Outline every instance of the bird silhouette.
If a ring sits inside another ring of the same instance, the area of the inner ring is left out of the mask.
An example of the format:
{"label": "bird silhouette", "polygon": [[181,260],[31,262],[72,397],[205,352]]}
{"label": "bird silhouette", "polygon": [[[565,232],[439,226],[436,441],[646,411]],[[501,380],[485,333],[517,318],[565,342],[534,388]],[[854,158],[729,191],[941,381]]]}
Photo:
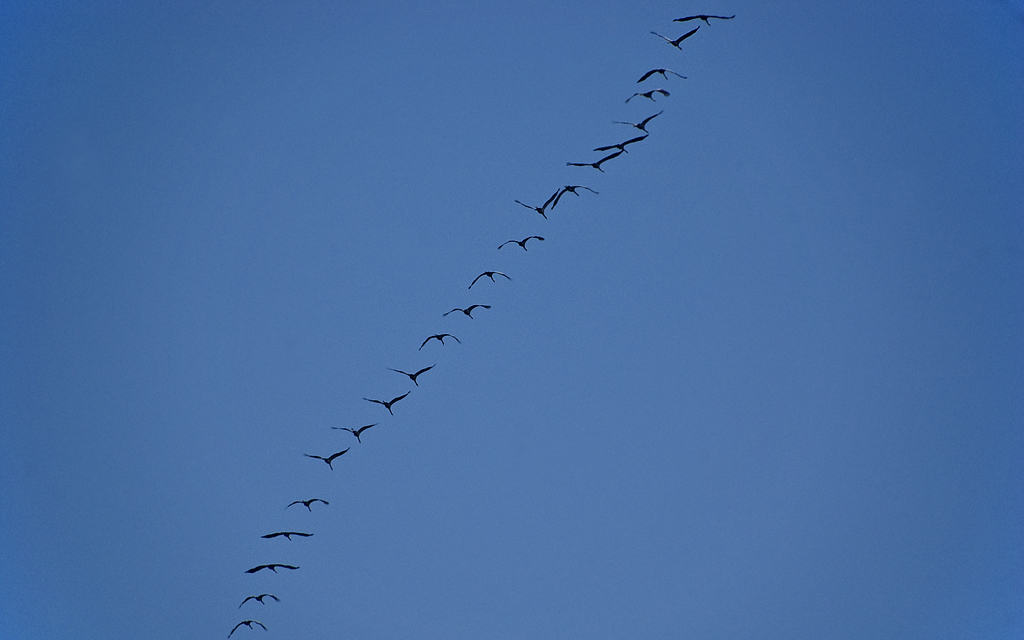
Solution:
{"label": "bird silhouette", "polygon": [[476,277],[469,286],[468,289],[471,289],[474,284],[481,278],[486,276],[486,277],[490,278],[492,282],[495,282],[494,277],[495,275],[499,275],[504,277],[509,280],[512,278],[501,272],[495,271],[485,271]]}
{"label": "bird silhouette", "polygon": [[697,15],[676,19],[672,22],[685,22],[697,19],[701,20],[710,26],[709,19],[717,19],[726,20],[735,18],[735,15],[726,17],[726,16],[709,15],[701,15]]}
{"label": "bird silhouette", "polygon": [[613,149],[619,149],[625,152],[629,152],[625,147],[630,144],[636,143],[645,139],[648,135],[639,136],[618,144],[596,148],[593,151],[605,151]]}
{"label": "bird silhouette", "polygon": [[667,80],[667,74],[670,73],[679,77],[686,80],[686,77],[672,70],[663,68],[656,68],[658,69],[653,69],[645,73],[636,83],[640,83],[652,76],[652,75],[659,74]]}
{"label": "bird silhouette", "polygon": [[[407,376],[418,386],[417,377],[423,373],[433,368],[437,364],[421,369],[414,373],[410,373],[403,371],[391,368],[389,370],[403,374]],[[476,306],[484,306],[482,305],[473,305]],[[472,309],[473,307],[469,308]]]}
{"label": "bird silhouette", "polygon": [[567,166],[578,166],[582,167],[586,166],[590,166],[602,172],[605,172],[600,166],[601,164],[622,154],[624,152],[620,150],[605,157],[594,163],[582,163],[566,162]]}
{"label": "bird silhouette", "polygon": [[646,133],[648,133],[645,127],[651,120],[663,113],[663,110],[651,116],[650,116],[639,123],[634,123],[619,121],[614,121],[613,123],[630,125]]}
{"label": "bird silhouette", "polygon": [[580,194],[576,191],[581,188],[590,191],[595,194],[599,193],[588,187],[581,185],[564,185],[558,196],[551,205],[552,209],[557,205],[561,198],[566,193],[572,193],[578,197]]}
{"label": "bird silhouette", "polygon": [[543,205],[539,207],[528,205],[518,200],[514,200],[521,205],[529,209],[536,211],[546,219],[546,215],[545,211],[548,206],[554,199],[557,194],[557,190]]}
{"label": "bird silhouette", "polygon": [[694,34],[699,29],[699,25],[698,27],[686,33],[675,40],[672,40],[662,35],[655,32],[651,31],[651,33],[663,39],[670,44],[676,48],[681,50],[680,43]]}
{"label": "bird silhouette", "polygon": [[652,94],[658,93],[667,97],[671,95],[668,91],[659,88],[645,92],[639,92],[635,93],[629,98],[625,102],[627,103],[634,98],[640,96],[650,99],[652,101],[656,101]]}
{"label": "bird silhouette", "polygon": [[295,570],[299,568],[298,566],[276,563],[271,563],[273,564],[259,565],[257,566],[245,571],[245,573],[256,573],[264,569],[269,569],[276,573],[278,568],[284,568],[292,570]]}
{"label": "bird silhouette", "polygon": [[367,401],[379,404],[387,408],[390,414],[393,415],[393,412],[391,408],[393,404],[404,398],[409,395],[410,392],[406,392],[406,393],[400,396],[396,397],[389,401],[384,401],[366,398],[362,398]]}
{"label": "bird silhouette", "polygon": [[305,533],[290,531],[283,531],[269,534],[267,534],[260,537],[266,539],[271,539],[277,537],[284,536],[290,541],[292,535],[303,537],[310,537],[314,535],[310,533]]}
{"label": "bird silhouette", "polygon": [[278,602],[281,600],[273,594],[265,593],[257,596],[250,596],[245,599],[239,606],[240,609],[244,604],[250,600],[255,600],[261,604],[265,604],[264,598],[269,597]]}
{"label": "bird silhouette", "polygon": [[307,508],[307,510],[311,512],[311,504],[315,502],[320,502],[328,506],[330,502],[317,498],[307,500],[300,500],[294,501],[285,507],[286,509],[297,504],[301,504]]}
{"label": "bird silhouette", "polygon": [[454,335],[445,333],[446,334],[436,334],[428,337],[421,345],[420,350],[431,340],[434,339],[438,340],[443,346],[445,337],[450,337],[454,339],[461,344],[461,341],[456,337]]}
{"label": "bird silhouette", "polygon": [[254,620],[246,620],[237,624],[231,631],[228,636],[229,639],[236,630],[240,627],[244,625],[251,629],[253,624],[256,624],[263,628],[266,632],[266,628],[261,622]]}
{"label": "bird silhouette", "polygon": [[[531,239],[536,239],[540,241],[544,241],[544,238],[539,236],[533,235],[518,241],[516,240],[510,240],[503,243],[498,247],[499,250],[504,246],[508,244],[517,244],[527,251],[526,242]],[[557,202],[557,196],[554,201]],[[552,208],[555,206],[552,204]],[[560,191],[559,196],[560,198]]]}
{"label": "bird silhouette", "polygon": [[460,308],[455,308],[450,311],[443,314],[442,313],[443,317],[457,311],[461,312],[465,315],[473,319],[472,313],[473,309],[477,308],[481,308],[490,309],[491,305],[474,304],[464,309]]}
{"label": "bird silhouette", "polygon": [[333,461],[339,457],[345,454],[351,448],[347,448],[339,452],[333,454],[325,458],[321,456],[309,454],[303,454],[307,457],[318,459],[324,461],[333,471]]}
{"label": "bird silhouette", "polygon": [[[376,426],[377,422],[373,424],[367,425],[356,429],[337,427],[332,427],[332,429],[339,429],[343,430],[348,431],[354,435],[357,439],[357,441],[361,443],[361,433],[370,428]],[[414,375],[417,375],[423,371],[421,371]]]}

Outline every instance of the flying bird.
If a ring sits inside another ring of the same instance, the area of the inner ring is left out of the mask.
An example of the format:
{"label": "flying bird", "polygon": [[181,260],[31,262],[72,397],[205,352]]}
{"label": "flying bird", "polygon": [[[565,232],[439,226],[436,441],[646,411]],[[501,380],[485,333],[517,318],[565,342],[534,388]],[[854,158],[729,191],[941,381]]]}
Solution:
{"label": "flying bird", "polygon": [[653,69],[645,73],[637,82],[638,83],[642,82],[650,77],[655,74],[659,74],[667,80],[667,76],[666,74],[670,73],[679,77],[686,80],[686,77],[672,70],[663,68],[656,68],[658,69]]}
{"label": "flying bird", "polygon": [[339,457],[345,454],[351,448],[347,448],[339,452],[333,454],[328,457],[323,457],[315,455],[307,454],[303,454],[307,457],[321,460],[328,464],[332,471],[333,469],[333,461]]}
{"label": "flying bird", "polygon": [[[403,374],[407,376],[418,386],[417,377],[423,373],[433,368],[436,364],[422,369],[414,373],[410,373],[403,371],[395,369],[389,368],[389,370]],[[483,306],[481,305],[473,305],[476,306]],[[469,308],[472,309],[473,307]]]}
{"label": "flying bird", "polygon": [[619,149],[625,152],[627,152],[626,146],[630,144],[636,143],[645,139],[650,134],[639,136],[626,141],[622,143],[596,148],[595,147],[594,151],[605,151],[613,149]]}
{"label": "flying bird", "polygon": [[562,189],[552,205],[552,209],[555,207],[565,193],[572,193],[578,197],[580,195],[576,190],[582,188],[597,194],[599,193],[588,187],[581,185],[564,185]]}
{"label": "flying bird", "polygon": [[396,397],[389,401],[383,401],[372,399],[367,398],[363,398],[364,400],[375,403],[380,404],[386,408],[392,416],[393,412],[391,408],[393,404],[404,398],[409,395],[410,392],[406,392],[406,393],[400,396]]}
{"label": "flying bird", "polygon": [[[527,251],[526,242],[531,239],[536,239],[540,241],[544,241],[544,238],[539,236],[534,235],[523,239],[519,241],[515,240],[510,240],[503,243],[498,247],[499,250],[504,246],[508,244],[517,244]],[[555,203],[557,203],[558,198],[562,192],[558,192],[558,197],[555,198]],[[555,206],[552,204],[552,208]]]}
{"label": "flying bird", "polygon": [[640,96],[647,98],[653,101],[656,101],[653,96],[653,94],[658,93],[667,97],[671,94],[667,91],[661,88],[645,92],[639,92],[635,93],[629,98],[625,102],[627,103],[635,97]]}
{"label": "flying bird", "polygon": [[548,206],[554,199],[557,194],[557,190],[543,205],[539,207],[528,205],[518,200],[514,201],[529,209],[536,211],[546,219],[546,215],[545,211]]}
{"label": "flying bird", "polygon": [[481,278],[486,276],[490,278],[495,283],[494,276],[499,275],[511,280],[511,278],[505,274],[501,272],[495,271],[485,271],[474,279],[468,288],[471,289],[474,284]]}
{"label": "flying bird", "polygon": [[298,566],[276,563],[271,563],[273,564],[259,565],[244,572],[247,573],[256,573],[264,569],[269,569],[276,573],[278,568],[284,568],[292,570],[295,570],[299,568]]}
{"label": "flying bird", "polygon": [[329,502],[316,498],[306,500],[300,500],[294,501],[285,507],[285,509],[297,504],[301,504],[307,508],[307,510],[311,512],[311,504],[315,502],[320,502],[326,505],[329,505]]}
{"label": "flying bird", "polygon": [[582,163],[566,162],[567,166],[590,166],[604,173],[604,171],[600,166],[601,164],[622,154],[624,152],[620,150],[605,157],[594,163]]}
{"label": "flying bird", "polygon": [[261,538],[267,539],[271,539],[277,537],[284,536],[290,541],[292,535],[303,537],[310,537],[314,535],[310,533],[305,533],[290,531],[282,531],[261,536]]}
{"label": "flying bird", "polygon": [[[361,443],[361,433],[370,428],[376,426],[377,423],[364,426],[358,429],[345,428],[339,427],[332,427],[332,429],[339,429],[348,431],[357,437],[357,441]],[[418,375],[423,372],[421,371],[414,375]]]}
{"label": "flying bird", "polygon": [[681,50],[680,43],[694,34],[699,29],[699,25],[698,27],[686,33],[675,40],[671,40],[664,36],[655,32],[651,31],[651,33],[663,39],[670,44],[677,48]]}
{"label": "flying bird", "polygon": [[251,629],[253,624],[256,624],[263,628],[266,632],[266,628],[261,622],[254,620],[246,620],[239,623],[233,628],[229,634],[228,638],[241,626],[246,626]]}
{"label": "flying bird", "polygon": [[420,350],[427,344],[430,340],[435,339],[444,344],[444,337],[450,337],[454,339],[461,344],[461,341],[456,337],[454,335],[445,333],[446,334],[436,334],[428,337],[421,345]]}
{"label": "flying bird", "polygon": [[672,22],[684,22],[693,20],[698,19],[703,21],[710,26],[709,19],[717,19],[726,20],[735,18],[735,15],[726,17],[727,16],[705,15],[697,15],[676,19]]}
{"label": "flying bird", "polygon": [[446,316],[456,311],[462,312],[465,315],[473,319],[472,313],[473,309],[477,308],[481,308],[490,309],[491,305],[474,304],[465,309],[459,308],[455,308],[450,311],[441,315]]}
{"label": "flying bird", "polygon": [[239,606],[240,609],[244,604],[250,600],[255,600],[261,604],[265,604],[264,598],[269,597],[278,602],[281,600],[273,594],[265,593],[257,596],[250,596],[245,599]]}
{"label": "flying bird", "polygon": [[648,133],[645,127],[652,119],[662,114],[663,110],[651,116],[650,116],[639,123],[634,123],[619,121],[614,121],[613,123],[630,125],[646,133]]}

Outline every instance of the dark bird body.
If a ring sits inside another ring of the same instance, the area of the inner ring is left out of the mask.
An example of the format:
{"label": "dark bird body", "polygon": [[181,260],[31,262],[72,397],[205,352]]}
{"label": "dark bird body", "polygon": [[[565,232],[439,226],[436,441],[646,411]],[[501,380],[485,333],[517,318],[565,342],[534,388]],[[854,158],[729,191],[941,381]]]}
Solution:
{"label": "dark bird body", "polygon": [[506,278],[506,279],[511,280],[511,278],[505,274],[501,272],[495,271],[485,271],[476,277],[471,283],[468,288],[471,289],[474,284],[481,278],[486,276],[486,277],[490,278],[492,282],[495,282],[494,277],[495,275],[499,275]]}
{"label": "dark bird body", "polygon": [[307,510],[311,512],[311,504],[315,502],[320,502],[326,505],[329,505],[329,502],[317,498],[306,500],[300,500],[294,501],[285,507],[286,509],[297,504],[301,504],[307,508]]}
{"label": "dark bird body", "polygon": [[[361,433],[372,427],[376,426],[377,422],[373,424],[367,425],[356,429],[337,427],[332,427],[332,429],[338,429],[348,431],[354,435],[357,439],[357,441],[361,443]],[[422,371],[415,374],[422,373]]]}
{"label": "dark bird body", "polygon": [[[407,376],[418,386],[417,377],[421,374],[431,369],[437,365],[432,365],[422,369],[414,373],[410,373],[403,371],[389,368],[389,370],[401,373]],[[479,305],[473,305],[476,306],[481,306]]]}
{"label": "dark bird body", "polygon": [[457,342],[461,344],[461,341],[456,337],[454,335],[445,333],[446,334],[436,334],[428,337],[421,345],[420,350],[431,340],[434,339],[438,340],[443,346],[445,337],[451,337]]}
{"label": "dark bird body", "polygon": [[282,531],[261,536],[261,538],[267,539],[271,539],[277,537],[284,536],[290,541],[292,535],[303,537],[310,537],[314,535],[310,533],[305,533],[290,531]]}
{"label": "dark bird body", "polygon": [[670,73],[674,75],[683,79],[687,78],[676,72],[669,69],[661,68],[656,68],[658,69],[653,69],[645,73],[637,82],[638,83],[642,82],[650,77],[655,74],[659,74],[667,80],[667,74]]}
{"label": "dark bird body", "polygon": [[278,597],[272,594],[266,593],[256,596],[250,596],[245,599],[239,606],[240,609],[244,604],[250,600],[255,600],[261,604],[265,604],[264,598],[269,597],[276,601],[280,601]]}
{"label": "dark bird body", "polygon": [[697,19],[701,20],[710,26],[709,19],[715,19],[726,20],[735,18],[735,15],[726,17],[727,16],[705,15],[697,15],[676,19],[672,22],[685,22]]}
{"label": "dark bird body", "polygon": [[490,309],[491,305],[474,304],[464,309],[462,308],[455,308],[448,312],[442,314],[444,317],[452,313],[457,311],[461,312],[472,319],[474,318],[471,314],[474,309],[479,308]]}
{"label": "dark bird body", "polygon": [[668,91],[659,88],[645,92],[639,92],[635,93],[629,98],[625,102],[627,103],[634,98],[640,96],[650,99],[652,102],[657,100],[652,96],[657,93],[661,94],[667,97],[671,95]]}
{"label": "dark bird body", "polygon": [[271,563],[273,564],[259,565],[257,566],[245,571],[245,573],[256,573],[264,569],[269,569],[276,573],[278,568],[283,568],[287,569],[294,570],[298,569],[300,567],[285,564],[275,563]]}
{"label": "dark bird body", "polygon": [[233,628],[229,634],[228,638],[241,626],[246,626],[251,629],[253,624],[256,624],[263,628],[266,632],[266,628],[261,622],[254,620],[246,620],[239,623]]}
{"label": "dark bird body", "polygon": [[391,408],[393,404],[404,398],[409,395],[410,392],[406,392],[406,393],[400,396],[396,397],[389,401],[383,401],[372,399],[367,398],[363,398],[364,400],[375,403],[380,404],[386,408],[392,416],[393,412]]}
{"label": "dark bird body", "polygon": [[594,163],[582,163],[566,162],[567,166],[581,166],[579,167],[590,166],[602,172],[604,172],[600,165],[609,160],[619,156],[624,152],[620,150],[605,157]]}
{"label": "dark bird body", "polygon": [[595,194],[599,193],[588,187],[581,185],[564,185],[552,205],[552,209],[557,205],[561,198],[566,193],[572,193],[578,197],[581,195],[576,191],[581,188],[589,191]]}
{"label": "dark bird body", "polygon": [[536,211],[546,219],[546,215],[545,211],[557,194],[557,190],[543,205],[539,207],[528,205],[516,199],[515,202],[529,209]]}
{"label": "dark bird body", "polygon": [[[531,239],[536,239],[540,241],[544,241],[543,237],[538,236],[534,236],[530,236],[521,240],[510,240],[503,243],[498,247],[499,250],[504,246],[508,244],[517,244],[527,251],[526,242]],[[557,202],[557,196],[553,202]],[[552,204],[552,208],[555,206]],[[560,197],[560,192],[558,194]]]}
{"label": "dark bird body", "polygon": [[626,145],[633,144],[642,141],[650,134],[636,137],[618,144],[596,148],[593,151],[605,151],[613,149],[619,149],[622,151],[627,152]]}
{"label": "dark bird body", "polygon": [[339,457],[343,455],[351,449],[347,448],[339,452],[333,454],[327,457],[309,454],[303,454],[307,457],[318,459],[324,461],[333,471],[333,461]]}
{"label": "dark bird body", "polygon": [[646,133],[648,133],[645,127],[651,120],[660,115],[664,112],[662,111],[650,116],[639,123],[634,123],[619,121],[614,121],[613,123],[630,125]]}
{"label": "dark bird body", "polygon": [[651,31],[651,33],[663,39],[670,44],[676,48],[681,50],[680,43],[684,40],[695,34],[699,27],[698,27],[686,33],[675,40],[672,40],[662,35],[655,32]]}

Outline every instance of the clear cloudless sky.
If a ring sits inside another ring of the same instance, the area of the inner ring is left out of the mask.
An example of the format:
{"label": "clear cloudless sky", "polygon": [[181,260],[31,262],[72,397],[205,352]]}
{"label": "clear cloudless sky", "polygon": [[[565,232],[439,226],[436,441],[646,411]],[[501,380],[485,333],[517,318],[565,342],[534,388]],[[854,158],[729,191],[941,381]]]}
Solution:
{"label": "clear cloudless sky", "polygon": [[[258,619],[268,630],[239,628],[232,638],[621,639],[1024,639],[1024,23],[1022,3],[990,0],[821,2],[385,2],[307,0],[179,2],[0,2],[0,638],[12,640],[223,639],[241,620]],[[597,169],[565,165],[604,157],[594,150],[641,134],[627,125],[661,111],[644,139]],[[565,195],[545,219],[513,200],[537,206],[567,183],[599,191]],[[673,23],[672,19],[702,12],[737,16],[728,21]],[[266,562],[298,565],[295,571],[244,573]],[[688,78],[636,81],[657,66]],[[674,38],[699,25],[678,51],[650,32]],[[371,402],[412,391],[393,412]],[[283,529],[315,534],[306,539],[260,538]],[[503,271],[506,278],[469,284],[483,270]],[[457,342],[420,344],[435,332],[455,334]],[[332,469],[315,458],[348,448]],[[360,442],[343,430],[373,423]],[[399,372],[434,366],[414,383]],[[278,602],[238,604],[266,591]],[[500,242],[541,235],[523,249]],[[469,317],[444,311],[487,304]],[[632,93],[661,87],[654,103]],[[287,508],[310,497],[331,503]]]}

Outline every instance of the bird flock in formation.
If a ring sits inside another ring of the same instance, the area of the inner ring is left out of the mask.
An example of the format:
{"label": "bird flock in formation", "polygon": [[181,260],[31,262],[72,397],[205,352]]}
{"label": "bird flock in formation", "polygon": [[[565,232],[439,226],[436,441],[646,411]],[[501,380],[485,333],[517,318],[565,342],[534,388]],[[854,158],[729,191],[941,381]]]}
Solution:
{"label": "bird flock in formation", "polygon": [[[629,125],[643,134],[619,143],[593,148],[594,152],[615,151],[593,162],[566,162],[567,166],[590,167],[604,173],[602,165],[628,152],[627,147],[642,142],[649,137],[648,125],[665,111],[661,110],[637,122],[614,121],[613,124]],[[514,202],[547,218],[547,214],[555,209],[565,194],[570,193],[578,197],[581,189],[597,195],[597,191],[585,185],[565,185],[560,187],[540,206],[532,206],[515,198]],[[256,574],[266,570],[276,574],[280,568],[290,571],[300,570],[299,566],[277,562],[257,565],[243,572],[247,574]],[[267,598],[276,603],[282,600],[271,592],[246,596],[237,608],[252,608],[251,602],[267,606]],[[636,92],[625,100],[626,104],[637,98],[645,98],[656,103],[656,95],[667,99],[671,93],[662,87]],[[324,462],[330,470],[334,470],[333,464],[352,449],[347,447],[339,451],[325,455],[305,453],[305,457]],[[682,42],[697,34],[700,25],[673,39],[653,31],[649,32],[682,52]],[[668,81],[670,75],[682,79],[686,77],[668,68],[655,68],[644,72],[636,83],[642,83],[657,75]],[[380,405],[393,417],[393,406],[411,394],[411,390],[387,400],[362,397],[365,401]],[[676,19],[672,22],[685,23],[699,20],[709,26],[712,20],[732,20],[736,15],[726,16],[699,14]],[[388,367],[390,371],[406,376],[416,387],[420,386],[418,378],[435,368],[436,363],[411,372]],[[313,537],[313,533],[294,531],[278,531],[262,535],[263,539],[285,538],[291,542],[293,536],[300,538]],[[327,500],[316,497],[292,501],[284,510],[300,505],[312,513],[314,504],[331,505]],[[484,277],[497,284],[496,276],[511,281],[510,276],[499,271],[483,271],[470,282],[468,289],[472,289]],[[421,351],[434,340],[444,347],[446,337],[460,344],[461,342],[454,334],[438,333],[425,338],[417,350]],[[473,311],[479,309],[492,309],[489,304],[473,304],[464,308],[454,308],[440,315],[446,317],[455,312],[459,312],[474,320]],[[372,423],[357,428],[345,427],[332,427],[332,429],[347,431],[362,445],[362,434],[381,423]],[[498,245],[499,250],[510,244],[517,245],[527,252],[527,243],[532,240],[543,242],[545,238],[538,235],[531,235],[520,240],[510,239]],[[229,638],[242,627],[253,629],[255,624],[266,632],[267,628],[260,620],[246,619],[237,623],[228,634]]]}

